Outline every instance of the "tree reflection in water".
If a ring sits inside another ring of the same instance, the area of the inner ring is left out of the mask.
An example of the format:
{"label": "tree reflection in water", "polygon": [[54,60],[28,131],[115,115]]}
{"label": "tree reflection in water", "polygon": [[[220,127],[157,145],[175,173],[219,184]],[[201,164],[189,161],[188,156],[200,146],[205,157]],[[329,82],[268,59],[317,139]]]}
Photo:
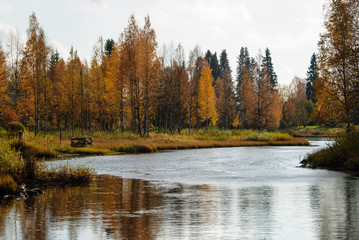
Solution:
{"label": "tree reflection in water", "polygon": [[26,200],[0,203],[0,239],[166,239],[212,239],[216,238],[243,239],[359,239],[359,184],[357,178],[333,178],[332,181],[294,187],[290,185],[258,186],[248,186],[241,188],[231,188],[213,185],[187,185],[158,181],[152,182],[108,176],[99,176],[96,180],[85,186],[47,189],[44,195]]}

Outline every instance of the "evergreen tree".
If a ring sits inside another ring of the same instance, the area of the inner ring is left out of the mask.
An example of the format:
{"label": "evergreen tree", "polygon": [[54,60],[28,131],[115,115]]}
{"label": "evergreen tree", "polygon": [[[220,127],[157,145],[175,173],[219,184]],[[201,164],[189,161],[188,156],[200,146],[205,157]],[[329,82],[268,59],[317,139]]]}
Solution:
{"label": "evergreen tree", "polygon": [[110,59],[111,57],[111,55],[114,48],[115,47],[115,43],[113,39],[107,39],[105,45],[105,50],[106,54]]}
{"label": "evergreen tree", "polygon": [[223,50],[221,53],[220,58],[219,73],[220,73],[219,76],[222,77],[225,72],[229,70],[230,72],[230,69],[228,57],[226,50]]}
{"label": "evergreen tree", "polygon": [[270,50],[267,48],[266,47],[265,54],[265,59],[267,67],[268,72],[270,77],[270,81],[272,86],[272,89],[276,88],[278,86],[277,77],[276,73],[274,71]]}
{"label": "evergreen tree", "polygon": [[212,54],[210,50],[207,50],[206,54],[205,55],[205,59],[208,63],[209,65],[210,63],[212,58]]}
{"label": "evergreen tree", "polygon": [[249,73],[250,69],[250,59],[248,49],[247,47],[242,47],[240,51],[240,55],[237,58],[237,65],[236,74],[237,72],[236,81],[236,100],[239,105],[241,104],[242,100],[241,92],[242,92],[241,88],[243,79],[244,71],[245,71],[244,66]]}
{"label": "evergreen tree", "polygon": [[317,79],[318,75],[317,68],[316,55],[314,52],[311,58],[310,65],[307,72],[306,85],[306,96],[307,100],[311,101],[314,103],[318,102],[317,101],[315,97],[314,84],[313,84],[315,79]]}
{"label": "evergreen tree", "polygon": [[209,65],[212,70],[212,75],[214,80],[213,85],[217,79],[220,75],[220,67],[218,62],[217,53],[212,54],[210,50],[208,50],[205,55],[205,59],[206,59]]}
{"label": "evergreen tree", "polygon": [[227,55],[226,50],[223,50],[220,56],[220,76],[217,80],[216,85],[216,94],[218,99],[217,104],[217,110],[219,114],[219,121],[218,126],[228,129],[232,124],[236,116],[236,105],[234,92],[234,88],[231,75],[231,70],[229,64],[228,56]]}

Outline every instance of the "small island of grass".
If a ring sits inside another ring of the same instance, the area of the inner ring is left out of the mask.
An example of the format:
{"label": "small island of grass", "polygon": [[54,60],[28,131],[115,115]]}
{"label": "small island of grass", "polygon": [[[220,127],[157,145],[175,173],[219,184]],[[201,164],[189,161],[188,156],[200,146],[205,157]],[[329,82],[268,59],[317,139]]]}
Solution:
{"label": "small island of grass", "polygon": [[337,170],[355,172],[359,172],[359,131],[353,129],[353,131],[343,134],[335,139],[334,145],[328,145],[328,147],[312,154],[308,155],[307,159],[303,160],[302,163],[304,167],[321,168],[333,170]]}

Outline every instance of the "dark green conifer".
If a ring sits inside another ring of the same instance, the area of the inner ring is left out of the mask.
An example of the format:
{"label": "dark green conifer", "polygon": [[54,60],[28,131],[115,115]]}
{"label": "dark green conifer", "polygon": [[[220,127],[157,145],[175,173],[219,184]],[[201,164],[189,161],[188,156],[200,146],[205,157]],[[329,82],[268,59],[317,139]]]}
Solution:
{"label": "dark green conifer", "polygon": [[307,72],[306,85],[306,96],[307,100],[311,101],[314,103],[318,102],[317,101],[315,95],[314,85],[313,84],[315,79],[317,79],[318,75],[316,58],[316,54],[314,52],[311,58],[310,65]]}

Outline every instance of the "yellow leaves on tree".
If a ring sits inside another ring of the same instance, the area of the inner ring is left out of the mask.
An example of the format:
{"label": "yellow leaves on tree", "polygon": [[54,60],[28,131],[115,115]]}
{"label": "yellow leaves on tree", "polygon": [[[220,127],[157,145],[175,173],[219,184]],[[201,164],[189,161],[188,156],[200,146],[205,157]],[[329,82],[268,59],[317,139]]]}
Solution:
{"label": "yellow leaves on tree", "polygon": [[324,24],[326,32],[322,34],[318,44],[319,50],[319,61],[318,63],[319,77],[314,83],[316,91],[316,96],[318,100],[317,105],[322,119],[327,121],[331,118],[345,121],[347,131],[350,131],[358,106],[357,102],[358,96],[356,89],[358,85],[358,49],[357,51],[358,38],[357,34],[358,28],[357,24],[359,12],[358,11],[357,1],[331,0],[325,7],[326,14]]}
{"label": "yellow leaves on tree", "polygon": [[198,101],[200,106],[199,111],[200,116],[202,120],[208,123],[212,126],[215,126],[218,119],[218,114],[216,110],[216,99],[215,90],[213,86],[212,87],[213,78],[211,73],[212,71],[208,63],[206,63],[202,70],[201,75],[201,77],[199,83],[199,94]]}
{"label": "yellow leaves on tree", "polygon": [[1,43],[0,46],[0,119],[5,113],[5,109],[7,98],[6,94],[8,82],[7,81],[6,64],[6,60],[5,55],[1,47]]}
{"label": "yellow leaves on tree", "polygon": [[242,102],[241,107],[241,113],[242,111],[244,117],[243,122],[245,126],[254,126],[256,121],[256,109],[257,97],[254,90],[254,85],[249,72],[247,68],[243,67],[243,77],[240,89],[241,89]]}

